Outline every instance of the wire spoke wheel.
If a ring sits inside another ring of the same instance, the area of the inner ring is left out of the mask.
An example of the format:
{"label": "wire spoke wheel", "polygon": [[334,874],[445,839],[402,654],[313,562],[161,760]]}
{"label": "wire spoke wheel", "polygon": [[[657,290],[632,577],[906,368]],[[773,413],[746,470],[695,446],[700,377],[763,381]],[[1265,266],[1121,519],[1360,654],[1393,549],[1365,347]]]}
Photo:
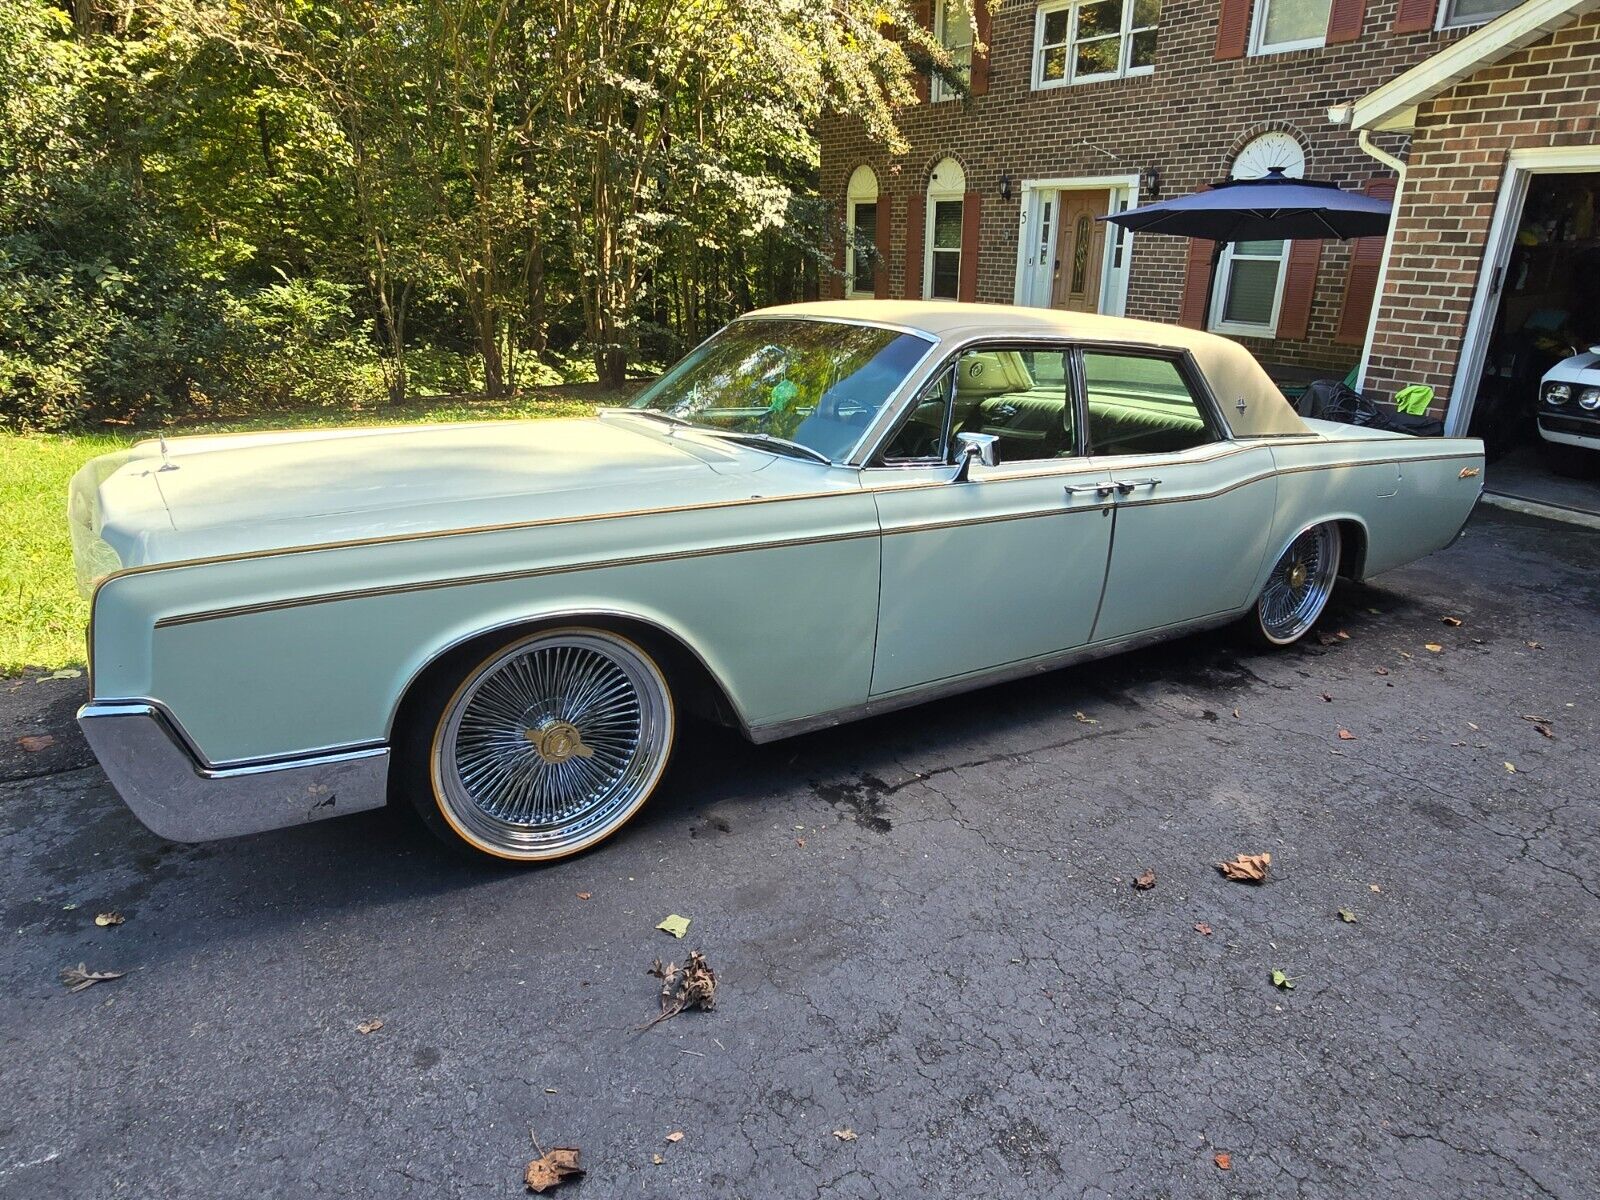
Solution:
{"label": "wire spoke wheel", "polygon": [[660,670],[640,648],[620,636],[597,630],[565,629],[539,633],[501,649],[471,672],[446,706],[435,733],[432,754],[433,788],[441,814],[464,840],[492,854],[526,861],[560,857],[595,843],[623,824],[652,792],[665,767],[673,738],[674,716],[669,691]]}
{"label": "wire spoke wheel", "polygon": [[1321,524],[1305,530],[1291,544],[1273,567],[1257,603],[1256,614],[1262,635],[1273,644],[1286,645],[1302,637],[1319,618],[1331,594],[1337,577],[1341,545],[1337,525]]}

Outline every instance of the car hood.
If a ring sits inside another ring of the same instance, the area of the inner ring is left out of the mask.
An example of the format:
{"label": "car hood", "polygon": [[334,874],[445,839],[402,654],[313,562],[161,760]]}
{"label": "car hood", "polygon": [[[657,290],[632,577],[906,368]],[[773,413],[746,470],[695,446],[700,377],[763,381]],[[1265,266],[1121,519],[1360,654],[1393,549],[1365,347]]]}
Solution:
{"label": "car hood", "polygon": [[645,419],[626,418],[545,420],[191,437],[148,442],[89,463],[73,481],[71,515],[82,580],[121,567],[366,538],[707,502],[751,494],[752,474],[761,473],[764,494],[821,487],[817,477],[841,474],[824,467],[695,436],[669,437]]}
{"label": "car hood", "polygon": [[1552,381],[1595,384],[1600,382],[1600,348],[1592,348],[1587,352],[1570,357],[1554,365],[1543,377],[1543,381],[1548,382]]}

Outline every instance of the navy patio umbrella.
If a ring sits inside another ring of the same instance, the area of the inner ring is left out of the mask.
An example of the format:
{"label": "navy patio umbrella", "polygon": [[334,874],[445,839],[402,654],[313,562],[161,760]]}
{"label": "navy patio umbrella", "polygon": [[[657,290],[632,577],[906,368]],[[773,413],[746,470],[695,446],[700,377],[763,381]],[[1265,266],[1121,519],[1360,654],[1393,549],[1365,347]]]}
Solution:
{"label": "navy patio umbrella", "polygon": [[1222,181],[1192,195],[1157,202],[1101,218],[1138,232],[1157,232],[1214,241],[1202,328],[1208,325],[1216,268],[1225,245],[1233,242],[1316,238],[1347,239],[1385,234],[1391,217],[1390,202],[1346,190],[1331,182],[1290,178],[1278,166],[1259,179]]}

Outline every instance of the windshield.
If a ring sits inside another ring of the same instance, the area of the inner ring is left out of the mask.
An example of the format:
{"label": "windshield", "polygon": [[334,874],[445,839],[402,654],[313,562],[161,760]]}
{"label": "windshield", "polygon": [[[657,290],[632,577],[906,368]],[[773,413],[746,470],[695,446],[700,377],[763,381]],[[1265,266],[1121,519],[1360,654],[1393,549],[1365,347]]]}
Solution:
{"label": "windshield", "polygon": [[709,339],[633,402],[632,408],[651,410],[709,429],[736,435],[766,435],[789,440],[838,462],[850,452],[910,371],[929,349],[931,342],[920,337],[877,327],[819,320],[758,318],[734,322]]}

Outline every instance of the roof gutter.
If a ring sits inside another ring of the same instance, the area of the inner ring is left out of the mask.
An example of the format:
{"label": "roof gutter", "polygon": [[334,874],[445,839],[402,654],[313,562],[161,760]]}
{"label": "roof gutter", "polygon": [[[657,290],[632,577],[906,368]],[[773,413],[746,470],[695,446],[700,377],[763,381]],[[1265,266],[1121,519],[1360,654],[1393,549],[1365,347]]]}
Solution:
{"label": "roof gutter", "polygon": [[[1391,217],[1385,237],[1368,323],[1354,385],[1357,392],[1364,391],[1369,367],[1376,328],[1381,309],[1394,243],[1396,225],[1407,177],[1405,161],[1371,143],[1369,129],[1364,127],[1358,130],[1358,146],[1367,155],[1394,172],[1397,177],[1395,191],[1391,201]],[[1345,109],[1346,120],[1349,110]]]}

